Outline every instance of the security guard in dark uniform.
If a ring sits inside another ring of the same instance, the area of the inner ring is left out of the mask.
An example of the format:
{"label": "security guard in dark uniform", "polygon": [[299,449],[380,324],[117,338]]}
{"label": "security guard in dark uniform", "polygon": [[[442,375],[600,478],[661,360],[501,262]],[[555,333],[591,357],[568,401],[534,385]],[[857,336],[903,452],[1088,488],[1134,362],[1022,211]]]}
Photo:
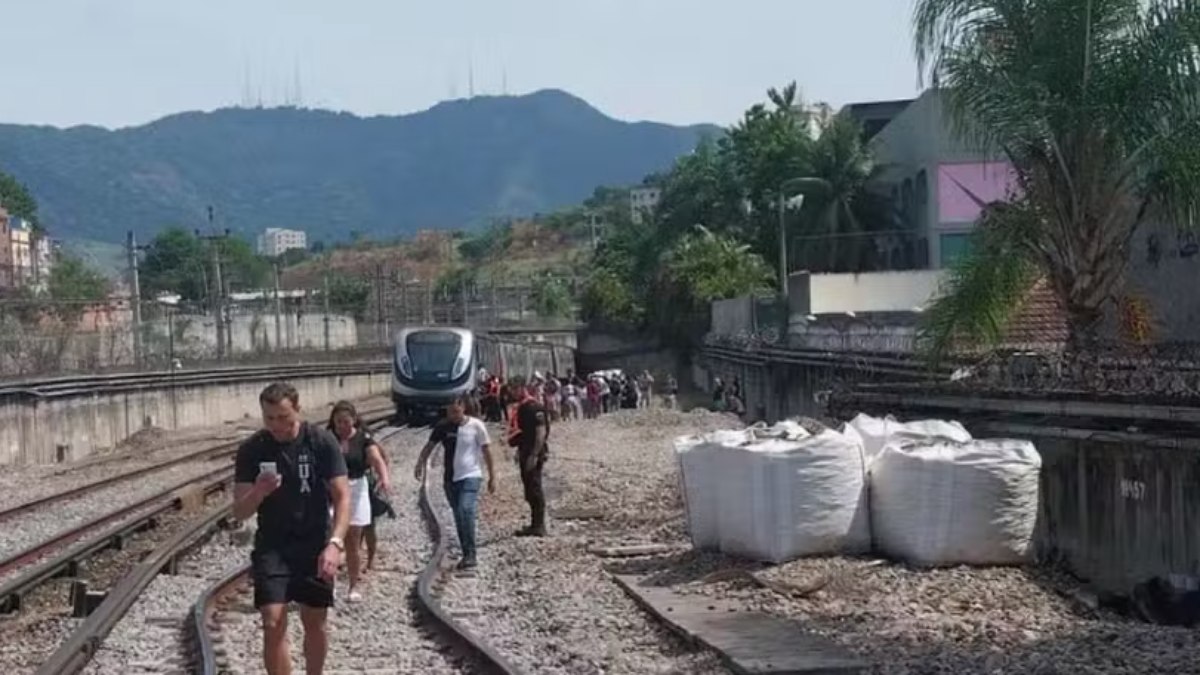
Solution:
{"label": "security guard in dark uniform", "polygon": [[545,517],[546,504],[542,482],[544,466],[548,456],[548,439],[550,428],[549,416],[536,397],[536,387],[531,383],[520,388],[522,398],[515,411],[515,424],[511,425],[508,440],[510,447],[516,448],[525,498],[531,508],[531,525],[516,532],[517,536],[543,537],[547,535]]}

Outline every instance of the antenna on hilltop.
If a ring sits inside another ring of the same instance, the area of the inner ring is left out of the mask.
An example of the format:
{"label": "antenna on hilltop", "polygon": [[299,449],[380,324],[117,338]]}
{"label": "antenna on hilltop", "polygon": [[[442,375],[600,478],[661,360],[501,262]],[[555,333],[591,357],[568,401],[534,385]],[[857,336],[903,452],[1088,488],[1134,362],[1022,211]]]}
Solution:
{"label": "antenna on hilltop", "polygon": [[294,70],[293,74],[294,80],[293,87],[294,89],[293,94],[295,98],[293,105],[298,108],[303,107],[304,100],[303,98],[302,81],[298,59],[294,60]]}
{"label": "antenna on hilltop", "polygon": [[246,109],[253,107],[253,95],[251,85],[251,78],[250,67],[248,57],[244,57],[244,64],[243,83],[241,101],[241,106]]}
{"label": "antenna on hilltop", "polygon": [[508,96],[508,80],[507,71],[506,67],[502,67],[502,96]]}
{"label": "antenna on hilltop", "polygon": [[473,64],[473,57],[469,58],[468,75],[468,98],[474,98],[475,95]]}

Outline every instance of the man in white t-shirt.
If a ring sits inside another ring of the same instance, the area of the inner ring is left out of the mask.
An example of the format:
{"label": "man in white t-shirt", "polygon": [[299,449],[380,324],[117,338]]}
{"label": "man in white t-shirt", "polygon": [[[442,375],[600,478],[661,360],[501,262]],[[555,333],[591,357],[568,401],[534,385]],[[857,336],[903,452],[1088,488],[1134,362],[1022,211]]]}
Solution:
{"label": "man in white t-shirt", "polygon": [[476,517],[478,496],[483,482],[483,464],[487,467],[489,495],[495,492],[495,476],[487,427],[481,419],[467,414],[468,402],[465,398],[448,405],[446,417],[434,427],[428,442],[422,451],[415,470],[416,479],[423,482],[429,457],[439,442],[444,448],[444,487],[451,507],[462,552],[459,569],[468,570],[476,567]]}

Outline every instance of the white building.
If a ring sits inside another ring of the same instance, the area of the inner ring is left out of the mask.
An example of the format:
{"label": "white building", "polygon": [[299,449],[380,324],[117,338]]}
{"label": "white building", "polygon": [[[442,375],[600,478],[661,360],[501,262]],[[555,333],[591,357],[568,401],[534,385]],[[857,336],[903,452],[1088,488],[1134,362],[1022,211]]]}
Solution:
{"label": "white building", "polygon": [[662,193],[661,187],[639,187],[630,190],[630,209],[631,219],[634,224],[641,224],[645,219],[647,215],[653,214],[661,199]]}
{"label": "white building", "polygon": [[17,287],[28,287],[35,284],[34,273],[34,238],[31,225],[25,220],[13,217],[10,221],[9,228],[9,251],[13,285]]}
{"label": "white building", "polygon": [[280,228],[268,228],[259,236],[257,245],[258,253],[268,257],[276,257],[289,250],[307,248],[307,236],[304,231],[292,230]]}

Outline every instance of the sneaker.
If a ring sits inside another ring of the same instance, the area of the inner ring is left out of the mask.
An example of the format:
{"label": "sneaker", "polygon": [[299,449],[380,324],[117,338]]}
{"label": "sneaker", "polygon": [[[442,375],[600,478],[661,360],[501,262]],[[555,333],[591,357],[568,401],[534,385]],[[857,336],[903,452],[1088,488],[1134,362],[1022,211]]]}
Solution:
{"label": "sneaker", "polygon": [[521,537],[546,537],[547,535],[545,528],[526,527],[516,532],[514,536]]}
{"label": "sneaker", "polygon": [[357,591],[351,591],[348,595],[347,600],[349,603],[354,604],[362,602],[363,598],[362,594]]}
{"label": "sneaker", "polygon": [[461,571],[474,570],[477,566],[477,562],[473,560],[464,559],[457,564],[457,569]]}

